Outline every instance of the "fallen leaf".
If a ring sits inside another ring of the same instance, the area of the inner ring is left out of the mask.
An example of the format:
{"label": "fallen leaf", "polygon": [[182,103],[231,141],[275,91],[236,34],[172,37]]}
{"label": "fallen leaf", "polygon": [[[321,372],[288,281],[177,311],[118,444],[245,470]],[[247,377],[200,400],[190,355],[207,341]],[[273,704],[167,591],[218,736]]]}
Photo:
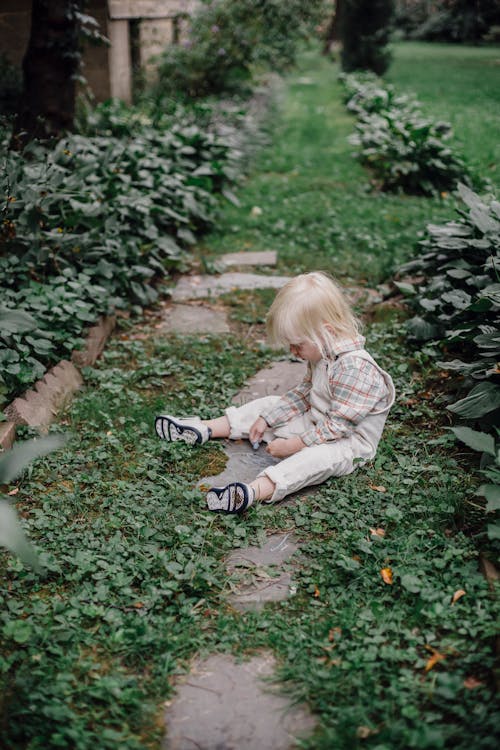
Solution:
{"label": "fallen leaf", "polygon": [[112,431],[107,431],[106,434],[107,436],[111,436],[113,434]]}
{"label": "fallen leaf", "polygon": [[334,627],[332,628],[331,628],[328,635],[328,639],[330,642],[334,641],[336,637],[339,639],[342,633],[342,629],[339,627]]}
{"label": "fallen leaf", "polygon": [[466,591],[462,589],[458,589],[454,594],[452,598],[451,605],[452,606],[454,605],[456,601],[457,601],[466,594]]}
{"label": "fallen leaf", "polygon": [[369,484],[369,487],[374,490],[378,492],[385,493],[387,492],[387,490],[385,486]]}
{"label": "fallen leaf", "polygon": [[359,726],[356,731],[356,736],[360,739],[366,739],[371,736],[379,733],[380,730],[366,726]]}
{"label": "fallen leaf", "polygon": [[391,568],[387,567],[380,570],[380,573],[384,582],[387,584],[392,585],[393,583],[393,573]]}
{"label": "fallen leaf", "polygon": [[140,609],[144,607],[144,603],[140,601],[133,603],[133,607],[137,609]]}
{"label": "fallen leaf", "polygon": [[475,689],[483,685],[484,683],[471,675],[464,680],[463,685],[465,688],[471,690],[471,689]]}
{"label": "fallen leaf", "polygon": [[315,598],[319,598],[320,596],[320,591],[316,584],[315,586],[314,595]]}
{"label": "fallen leaf", "polygon": [[425,673],[429,672],[435,665],[446,658],[446,657],[435,649],[428,645],[424,647],[433,654],[431,656],[428,660],[425,666]]}
{"label": "fallen leaf", "polygon": [[385,531],[384,529],[379,527],[380,528],[370,528],[370,533],[372,536],[376,536],[381,538],[385,537]]}
{"label": "fallen leaf", "polygon": [[19,493],[19,488],[17,487],[15,488],[9,492],[8,493],[9,496],[13,496]]}

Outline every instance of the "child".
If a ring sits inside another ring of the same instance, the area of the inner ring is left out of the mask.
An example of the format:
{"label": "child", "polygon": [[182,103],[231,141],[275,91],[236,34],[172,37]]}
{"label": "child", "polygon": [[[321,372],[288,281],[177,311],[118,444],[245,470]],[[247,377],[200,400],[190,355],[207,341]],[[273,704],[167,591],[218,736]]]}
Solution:
{"label": "child", "polygon": [[266,324],[271,343],[288,347],[293,355],[307,361],[307,374],[300,384],[283,395],[260,398],[239,407],[230,406],[222,417],[204,421],[197,417],[179,418],[169,415],[158,415],[155,424],[157,433],[162,439],[201,444],[212,438],[249,439],[254,447],[265,440],[268,453],[282,461],[265,469],[249,484],[235,481],[222,488],[212,487],[206,497],[208,508],[213,511],[240,513],[257,501],[276,502],[306,486],[322,483],[330,477],[350,474],[355,468],[355,460],[363,462],[374,457],[388,413],[395,395],[391,377],[381,369],[363,347],[365,339],[359,333],[359,324],[335,281],[323,272],[312,272],[295,277],[279,291],[268,313]]}

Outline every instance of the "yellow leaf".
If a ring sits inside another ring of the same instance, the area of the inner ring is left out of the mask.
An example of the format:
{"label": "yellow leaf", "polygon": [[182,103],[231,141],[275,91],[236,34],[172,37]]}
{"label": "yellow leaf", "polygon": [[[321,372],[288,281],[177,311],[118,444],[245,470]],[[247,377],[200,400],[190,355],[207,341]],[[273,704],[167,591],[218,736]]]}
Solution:
{"label": "yellow leaf", "polygon": [[425,672],[429,672],[435,665],[446,658],[446,657],[435,649],[428,645],[424,647],[433,654],[431,656],[428,660],[425,666]]}
{"label": "yellow leaf", "polygon": [[384,582],[387,584],[392,585],[393,583],[393,573],[391,568],[387,567],[380,570],[380,573]]}
{"label": "yellow leaf", "polygon": [[454,594],[452,598],[451,605],[453,606],[455,603],[457,601],[466,594],[466,591],[462,589],[458,589]]}
{"label": "yellow leaf", "polygon": [[314,597],[317,598],[321,597],[320,596],[320,591],[316,584],[315,586]]}
{"label": "yellow leaf", "polygon": [[369,487],[374,490],[378,492],[385,493],[387,492],[387,490],[385,486],[369,484]]}
{"label": "yellow leaf", "polygon": [[376,536],[382,538],[385,536],[385,530],[382,528],[370,528],[369,531],[372,536]]}

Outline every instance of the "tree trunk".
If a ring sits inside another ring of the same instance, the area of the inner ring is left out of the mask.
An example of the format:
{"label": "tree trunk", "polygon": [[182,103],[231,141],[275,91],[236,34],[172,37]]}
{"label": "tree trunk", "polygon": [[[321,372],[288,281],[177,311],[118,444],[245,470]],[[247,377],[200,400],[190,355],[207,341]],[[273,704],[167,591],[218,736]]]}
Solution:
{"label": "tree trunk", "polygon": [[331,17],[325,34],[325,38],[322,53],[323,55],[327,55],[330,53],[333,42],[340,39],[340,17],[342,4],[342,0],[335,0],[333,13]]}
{"label": "tree trunk", "polygon": [[60,135],[64,131],[72,129],[74,120],[77,76],[79,71],[81,55],[79,46],[80,32],[80,15],[82,0],[32,0],[31,32],[28,46],[23,62],[24,85],[12,141],[14,147],[20,148],[33,138],[48,138]]}

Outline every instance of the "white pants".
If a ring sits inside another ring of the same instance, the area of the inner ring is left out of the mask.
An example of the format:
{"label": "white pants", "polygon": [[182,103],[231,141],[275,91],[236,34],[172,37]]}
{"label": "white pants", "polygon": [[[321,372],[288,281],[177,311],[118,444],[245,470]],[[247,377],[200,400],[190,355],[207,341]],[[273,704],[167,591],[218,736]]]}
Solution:
{"label": "white pants", "polygon": [[[364,440],[357,435],[303,448],[297,453],[282,460],[278,464],[267,467],[259,475],[268,477],[276,486],[270,502],[278,501],[306,486],[319,484],[333,476],[344,476],[355,470],[354,458],[369,459],[375,455],[375,450]],[[280,400],[279,396],[270,396],[254,400],[240,407],[229,407],[225,412],[230,425],[230,439],[248,439],[250,428],[265,408],[273,405]],[[286,438],[302,434],[314,425],[307,412],[276,428],[269,428],[264,434],[263,440],[270,443],[275,437]]]}

